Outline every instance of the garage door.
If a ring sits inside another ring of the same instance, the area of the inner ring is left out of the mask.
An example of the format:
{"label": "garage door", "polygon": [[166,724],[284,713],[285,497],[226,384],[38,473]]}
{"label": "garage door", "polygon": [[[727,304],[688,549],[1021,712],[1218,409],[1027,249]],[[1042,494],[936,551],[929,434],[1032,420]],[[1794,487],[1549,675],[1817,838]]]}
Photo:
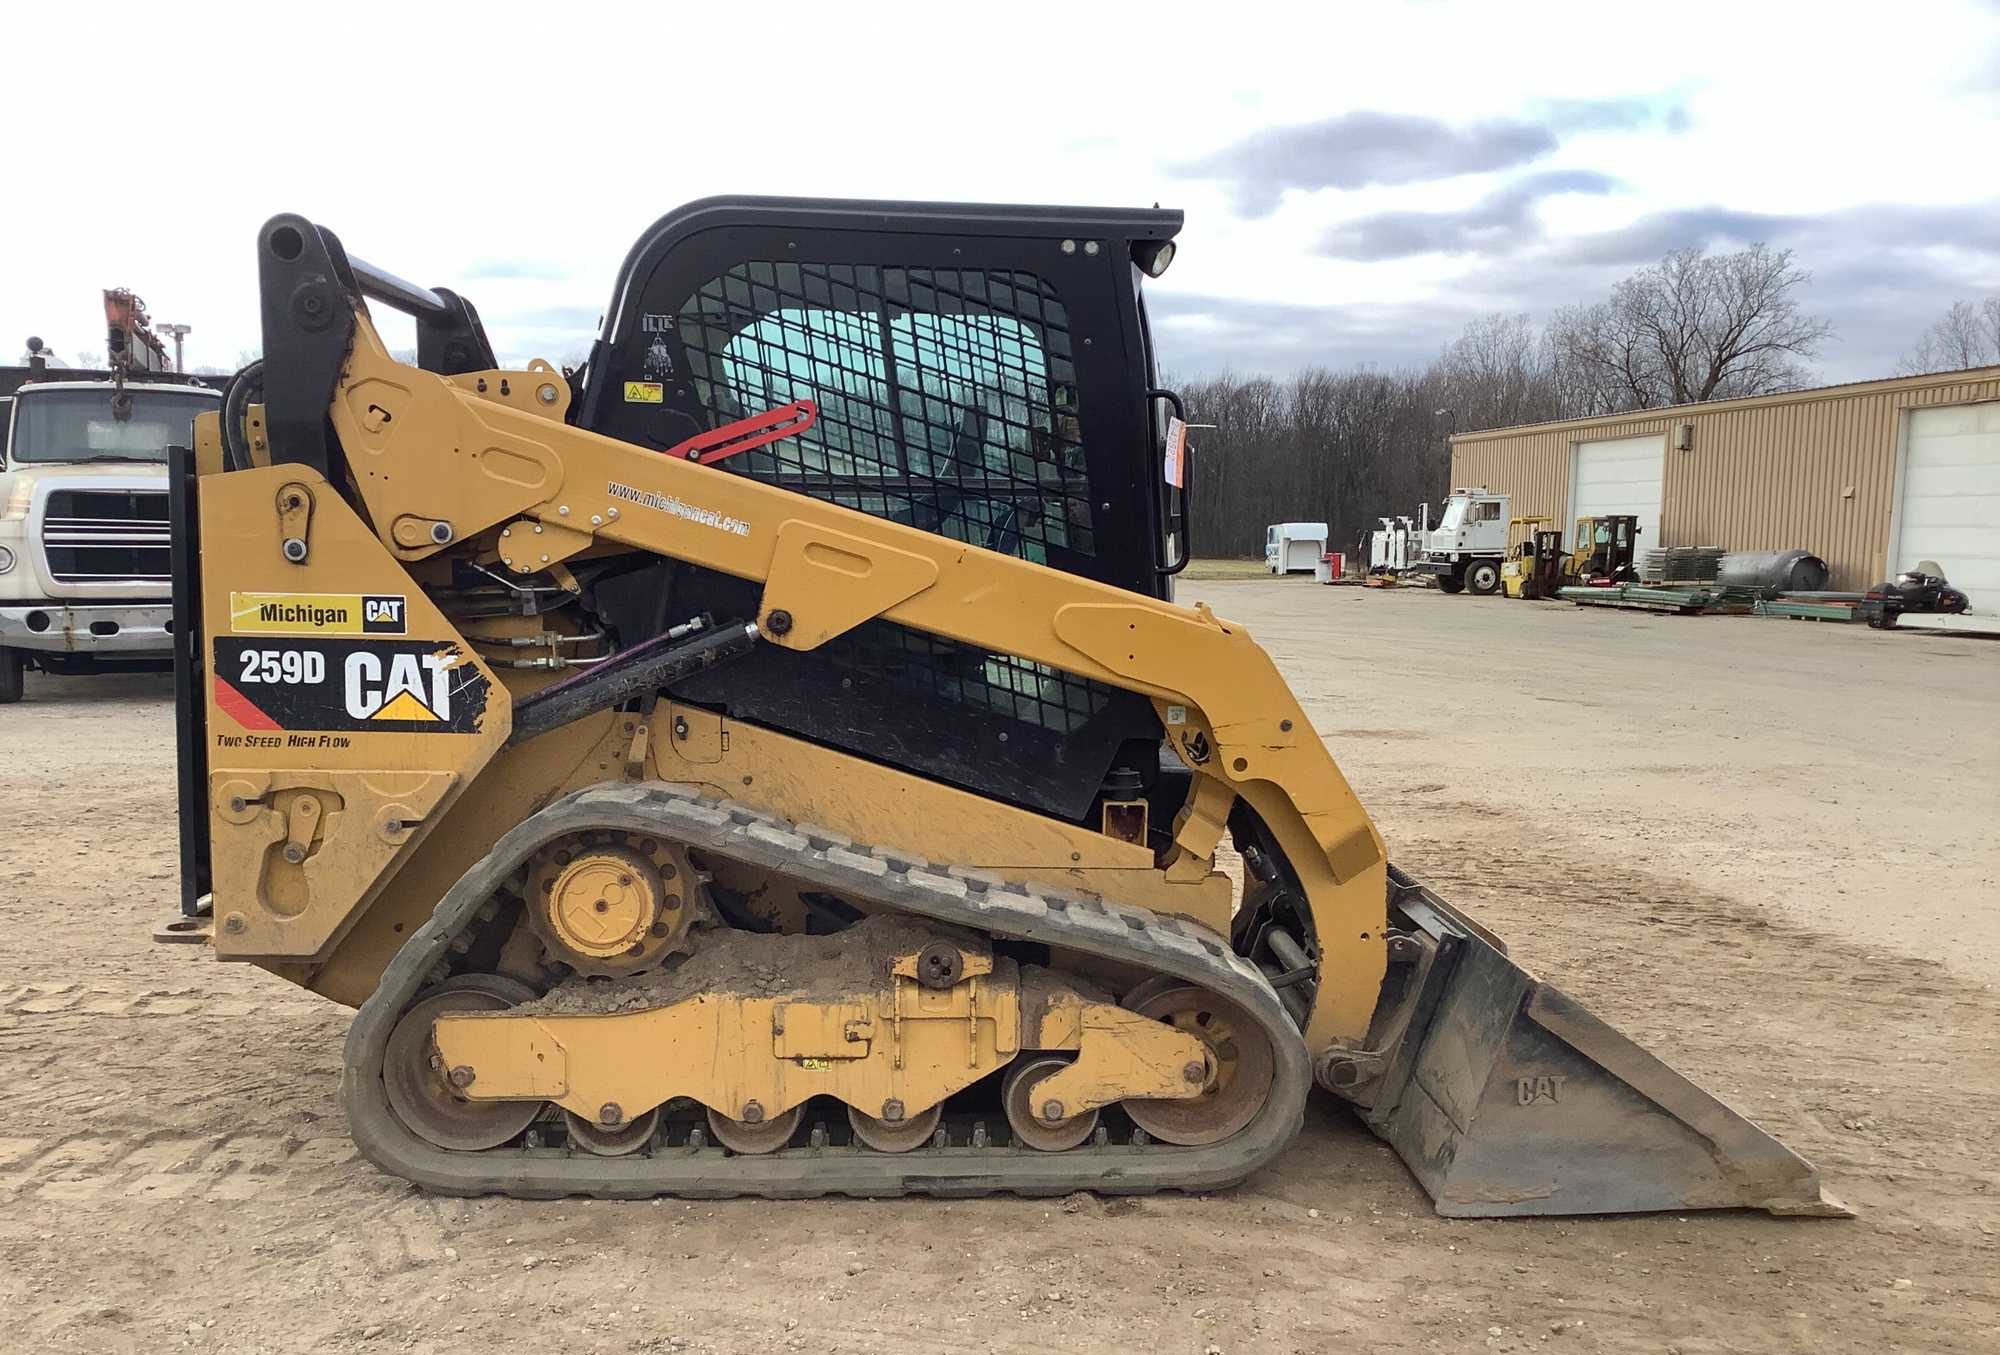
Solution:
{"label": "garage door", "polygon": [[1642,561],[1645,552],[1661,545],[1660,528],[1665,436],[1656,434],[1640,437],[1577,443],[1575,448],[1570,481],[1570,511],[1565,540],[1572,534],[1576,517],[1603,514],[1632,514],[1638,518],[1640,533],[1636,544]]}
{"label": "garage door", "polygon": [[1915,410],[1909,415],[1907,444],[1891,573],[1898,573],[1928,559],[1940,565],[1947,579],[1970,596],[1972,609],[1988,615],[2000,614],[2000,402]]}

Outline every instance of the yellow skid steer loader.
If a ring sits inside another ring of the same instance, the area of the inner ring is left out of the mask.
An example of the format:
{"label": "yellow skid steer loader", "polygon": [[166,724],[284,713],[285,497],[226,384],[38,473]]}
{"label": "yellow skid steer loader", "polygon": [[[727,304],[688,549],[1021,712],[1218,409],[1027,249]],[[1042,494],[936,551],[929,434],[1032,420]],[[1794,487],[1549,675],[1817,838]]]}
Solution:
{"label": "yellow skid steer loader", "polygon": [[[1509,960],[1501,944],[1400,871],[1271,660],[1237,624],[1170,600],[1191,545],[1188,494],[1161,474],[1184,411],[1157,381],[1141,286],[1172,261],[1178,212],[715,198],[665,216],[630,251],[598,341],[580,371],[501,367],[469,302],[374,269],[303,217],[275,216],[257,235],[264,358],[238,375],[174,469],[183,931],[358,1011],[348,1036],[342,1098],[360,1149],[378,1166],[439,1192],[563,1196],[1059,1193],[1221,1188],[1256,1172],[1295,1139],[1314,1086],[1343,1099],[1399,1152],[1447,1215],[1744,1207],[1834,1213],[1813,1167]],[[415,318],[415,364],[387,351],[373,307]]]}

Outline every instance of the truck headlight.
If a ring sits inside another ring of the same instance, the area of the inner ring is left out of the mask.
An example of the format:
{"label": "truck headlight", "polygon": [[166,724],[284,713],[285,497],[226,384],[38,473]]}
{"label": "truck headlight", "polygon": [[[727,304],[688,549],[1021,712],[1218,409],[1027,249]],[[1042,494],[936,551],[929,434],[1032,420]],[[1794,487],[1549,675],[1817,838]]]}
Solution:
{"label": "truck headlight", "polygon": [[0,575],[4,575],[12,571],[16,563],[17,558],[14,551],[4,545],[0,545]]}
{"label": "truck headlight", "polygon": [[28,516],[32,503],[34,485],[32,479],[23,477],[8,488],[0,498],[0,521],[10,521],[23,520]]}

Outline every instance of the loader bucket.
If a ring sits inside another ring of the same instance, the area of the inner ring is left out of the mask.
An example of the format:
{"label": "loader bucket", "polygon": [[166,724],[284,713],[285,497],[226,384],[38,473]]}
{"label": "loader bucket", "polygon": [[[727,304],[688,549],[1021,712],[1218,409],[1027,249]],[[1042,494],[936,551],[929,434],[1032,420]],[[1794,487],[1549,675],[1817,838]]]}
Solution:
{"label": "loader bucket", "polygon": [[1816,1168],[1570,998],[1511,961],[1499,940],[1392,867],[1392,911],[1409,931],[1436,944],[1418,974],[1409,1023],[1363,1113],[1372,1128],[1395,1148],[1446,1216],[1469,1217],[1755,1208],[1786,1215],[1850,1216],[1852,1211],[1822,1190]]}

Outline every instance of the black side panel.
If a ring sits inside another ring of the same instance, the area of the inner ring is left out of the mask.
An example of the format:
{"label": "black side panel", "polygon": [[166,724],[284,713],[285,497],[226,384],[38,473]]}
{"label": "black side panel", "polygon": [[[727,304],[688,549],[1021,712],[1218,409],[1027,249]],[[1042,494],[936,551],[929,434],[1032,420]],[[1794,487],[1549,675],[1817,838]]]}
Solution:
{"label": "black side panel", "polygon": [[[1162,734],[1149,701],[1136,694],[878,620],[806,654],[764,644],[724,667],[706,671],[672,685],[672,696],[969,790],[1074,820],[1084,820],[1114,760],[1128,739],[1157,747]],[[671,614],[747,615],[755,612],[759,589],[752,583],[684,565],[656,565],[596,585],[594,604],[626,646],[647,638],[658,625],[661,599],[671,591]]]}
{"label": "black side panel", "polygon": [[201,571],[197,484],[193,451],[184,447],[169,448],[169,513],[171,524],[172,591],[176,717],[177,783],[181,903],[182,914],[196,917],[202,910],[201,900],[211,891],[207,796],[206,683],[200,625]]}

